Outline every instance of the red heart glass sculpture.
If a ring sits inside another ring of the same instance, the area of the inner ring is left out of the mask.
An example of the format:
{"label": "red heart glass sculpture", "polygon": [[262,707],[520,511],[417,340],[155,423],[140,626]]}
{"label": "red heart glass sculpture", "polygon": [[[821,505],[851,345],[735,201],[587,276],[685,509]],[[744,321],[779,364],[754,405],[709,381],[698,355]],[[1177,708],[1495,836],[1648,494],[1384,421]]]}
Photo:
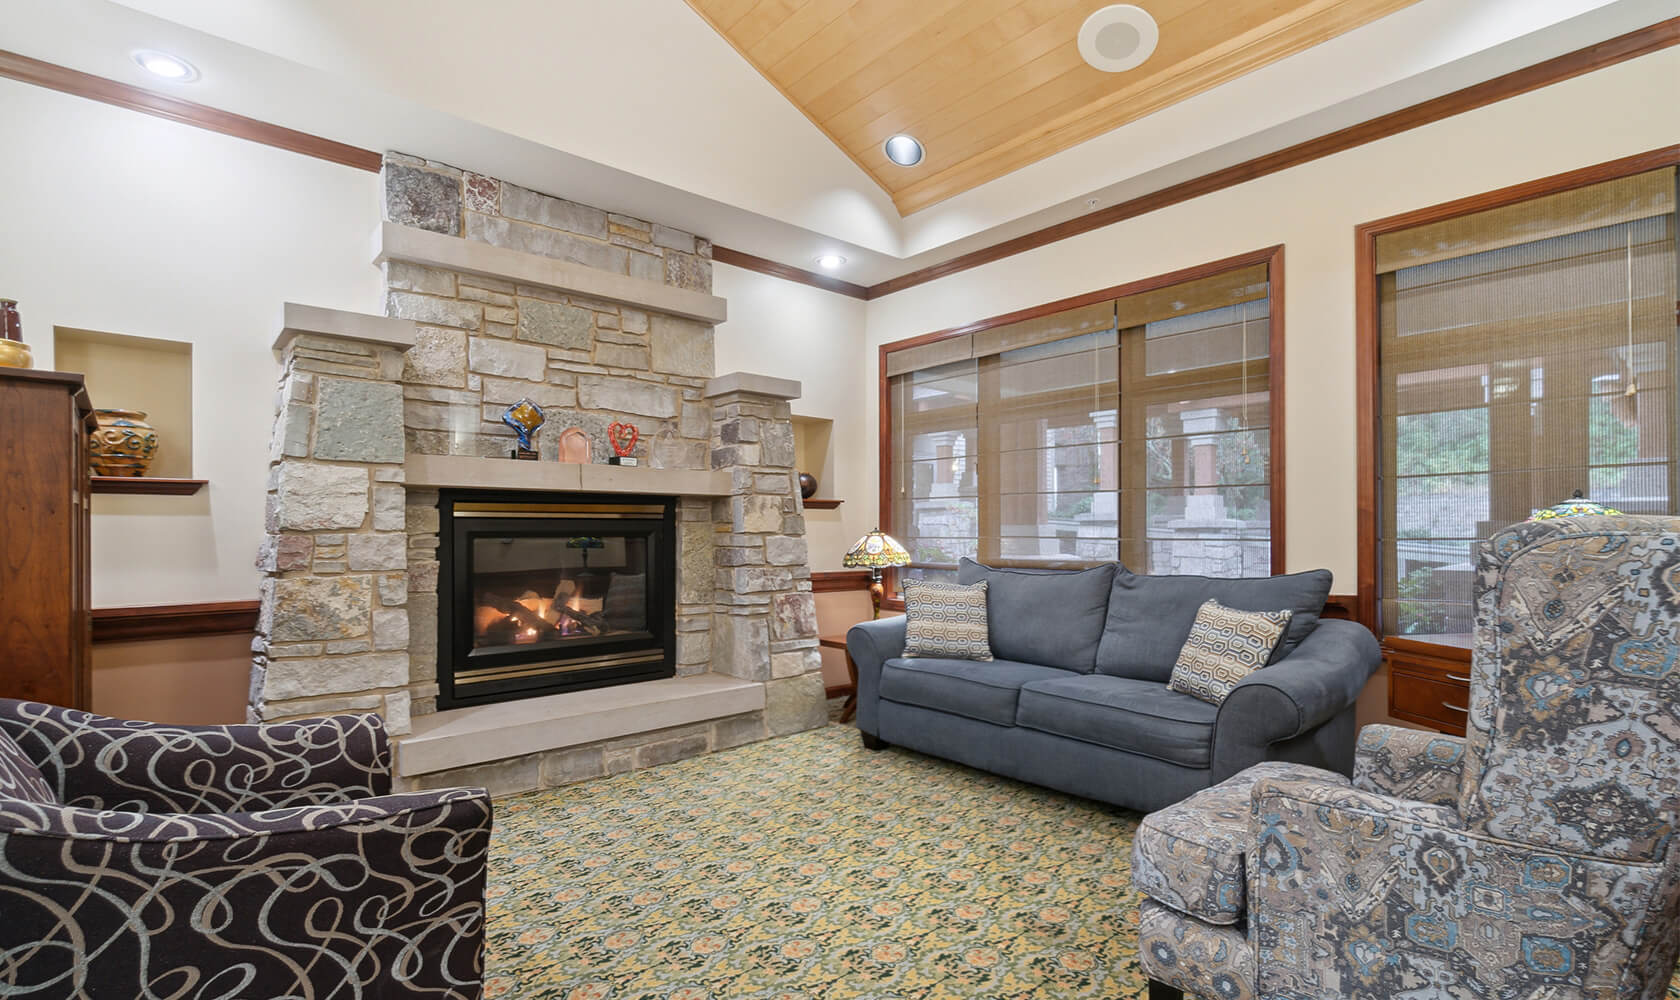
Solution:
{"label": "red heart glass sculpture", "polygon": [[639,438],[639,430],[633,425],[618,422],[614,422],[608,426],[608,435],[609,443],[618,457],[627,457],[632,453]]}

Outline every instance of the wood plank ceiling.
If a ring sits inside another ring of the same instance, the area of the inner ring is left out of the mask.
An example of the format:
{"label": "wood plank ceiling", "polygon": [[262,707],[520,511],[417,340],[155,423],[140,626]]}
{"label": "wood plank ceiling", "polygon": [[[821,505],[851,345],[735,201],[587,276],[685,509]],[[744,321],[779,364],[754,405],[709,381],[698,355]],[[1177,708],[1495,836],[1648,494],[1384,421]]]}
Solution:
{"label": "wood plank ceiling", "polygon": [[[1417,0],[1140,0],[1161,27],[1157,51],[1137,69],[1106,74],[1082,62],[1076,36],[1085,18],[1108,0],[686,0],[695,10],[891,196],[901,214],[909,214],[1409,5]],[[915,136],[927,149],[923,164],[908,169],[888,162],[880,146],[899,131]]]}

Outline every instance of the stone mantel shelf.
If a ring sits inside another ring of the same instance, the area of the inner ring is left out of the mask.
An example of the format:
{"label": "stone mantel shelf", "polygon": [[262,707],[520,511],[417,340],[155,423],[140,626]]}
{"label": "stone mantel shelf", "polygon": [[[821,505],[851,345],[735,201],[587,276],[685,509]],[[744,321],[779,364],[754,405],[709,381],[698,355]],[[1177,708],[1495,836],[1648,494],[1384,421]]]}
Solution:
{"label": "stone mantel shelf", "polygon": [[396,765],[398,775],[409,777],[739,715],[764,709],[766,700],[764,684],[711,673],[707,673],[437,712],[415,719],[413,732],[399,742]]}
{"label": "stone mantel shelf", "polygon": [[408,486],[443,488],[473,488],[559,492],[619,493],[670,496],[728,496],[734,491],[730,471],[685,470],[470,457],[411,454],[406,458],[405,479]]}
{"label": "stone mantel shelf", "polygon": [[723,323],[727,316],[726,299],[708,293],[679,288],[539,255],[384,221],[373,236],[373,262],[377,265],[389,260],[401,260],[432,267],[498,278],[520,284],[537,285],[712,324]]}

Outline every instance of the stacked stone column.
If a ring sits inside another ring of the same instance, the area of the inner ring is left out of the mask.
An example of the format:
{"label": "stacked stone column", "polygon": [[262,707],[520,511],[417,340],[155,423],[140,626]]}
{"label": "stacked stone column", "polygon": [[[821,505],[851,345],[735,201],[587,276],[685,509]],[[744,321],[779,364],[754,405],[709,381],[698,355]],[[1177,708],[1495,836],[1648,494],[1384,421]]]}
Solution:
{"label": "stacked stone column", "polygon": [[711,380],[706,391],[713,408],[712,468],[731,470],[733,495],[714,502],[715,593],[712,638],[712,671],[766,684],[765,724],[771,736],[823,726],[827,718],[802,506],[797,489],[793,433],[789,400],[800,395],[798,382],[738,373]]}
{"label": "stacked stone column", "polygon": [[[378,711],[394,735],[408,732],[411,700],[405,500],[402,374],[405,350],[413,343],[413,325],[403,321],[318,310],[301,310],[327,329],[298,329],[290,324],[294,307],[288,307],[288,327],[275,347],[283,353],[265,518],[266,537],[258,558],[261,609],[255,641],[249,714],[252,722],[345,711]],[[333,327],[353,327],[374,340],[334,335]]]}

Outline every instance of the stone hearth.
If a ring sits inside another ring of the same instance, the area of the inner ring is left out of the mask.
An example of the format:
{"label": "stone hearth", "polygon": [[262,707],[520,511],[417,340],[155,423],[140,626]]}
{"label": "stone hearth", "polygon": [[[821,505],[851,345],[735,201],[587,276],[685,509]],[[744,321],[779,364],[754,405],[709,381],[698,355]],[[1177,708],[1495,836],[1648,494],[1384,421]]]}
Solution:
{"label": "stone hearth", "polygon": [[[510,792],[630,769],[824,724],[826,718],[789,406],[799,384],[740,372],[715,378],[711,323],[723,319],[725,303],[711,295],[710,245],[691,235],[414,158],[391,154],[385,163],[386,221],[374,242],[387,287],[385,318],[289,304],[276,349],[282,364],[272,449],[259,633],[255,643],[249,717],[267,721],[339,711],[380,711],[399,740],[398,771],[407,784],[431,786],[467,781]],[[561,495],[570,490],[677,496],[677,678],[437,713],[437,488],[491,486]],[[605,428],[616,420],[640,426],[639,469],[558,463],[559,432],[577,426],[590,437],[595,464],[606,459]],[[514,434],[499,421],[504,407],[522,397],[539,403],[549,419],[536,438],[540,463],[509,461]]]}

